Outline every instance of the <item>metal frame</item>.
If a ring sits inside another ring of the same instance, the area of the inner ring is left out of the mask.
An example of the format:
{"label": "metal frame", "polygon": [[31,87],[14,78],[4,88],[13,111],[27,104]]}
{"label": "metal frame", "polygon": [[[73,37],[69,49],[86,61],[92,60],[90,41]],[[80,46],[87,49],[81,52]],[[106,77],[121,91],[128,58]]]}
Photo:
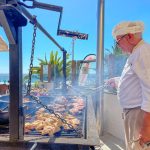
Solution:
{"label": "metal frame", "polygon": [[[17,26],[14,26],[12,22],[7,17],[2,9],[0,9],[0,23],[3,27],[5,31],[9,41],[10,45],[10,98],[10,141],[18,141],[23,140],[23,124],[22,105],[22,44],[21,39],[22,35],[22,31],[21,27]],[[97,44],[98,42],[97,49],[97,75],[101,76],[97,76],[97,80],[98,86],[102,84],[103,82],[103,52],[104,34],[104,0],[99,0],[98,3],[98,33]],[[97,114],[96,112],[97,120],[97,125],[99,128],[100,133],[102,133],[103,129],[102,125],[103,121],[103,96],[101,91],[97,96]],[[65,76],[65,66],[66,62],[65,60],[67,51],[63,49],[43,27],[37,22],[37,27],[57,46],[58,46],[63,53],[64,63],[64,78]],[[22,5],[19,10],[24,13],[27,18],[32,21],[33,17]],[[3,0],[1,1],[0,2],[0,6],[7,3],[13,4],[13,0]],[[21,2],[18,0],[14,0],[15,5],[16,3],[17,2]],[[47,5],[45,6],[41,6],[43,7],[47,7]],[[17,7],[18,9],[18,4]]]}
{"label": "metal frame", "polygon": [[[26,25],[27,23],[27,21],[22,14],[17,11],[13,6],[8,5],[8,6],[10,10],[8,14],[7,5],[6,8],[3,4],[1,5],[0,6],[0,22],[2,26],[4,29],[9,41],[9,62],[10,82],[10,87],[9,85],[10,91],[10,101],[9,112],[10,110],[9,117],[9,127],[10,137],[10,141],[14,141],[23,140],[23,125],[24,127],[23,121],[22,102],[22,26]],[[18,25],[14,24],[13,19],[10,17],[13,15],[13,11],[20,19],[20,21],[24,22],[26,24],[21,24],[17,26]]]}
{"label": "metal frame", "polygon": [[[64,78],[63,83],[63,90],[66,90],[66,56],[67,52],[64,48],[60,46],[56,40],[50,35],[38,21],[39,20],[36,20],[36,24],[37,28],[43,32],[57,47],[62,51],[63,55],[63,76],[64,76],[63,80]],[[24,7],[21,7],[21,9],[23,13],[31,22],[32,23],[34,23],[35,20],[34,19],[35,17],[30,14]],[[44,9],[46,7],[49,11],[50,7],[51,9],[51,4],[49,8],[49,10],[48,8],[49,5],[47,5],[44,7],[41,7]],[[59,8],[58,11],[59,13],[59,10],[62,10],[61,6],[60,8],[58,7]],[[55,12],[56,10],[58,8],[55,8]],[[41,3],[43,4],[42,6],[45,4]],[[41,4],[40,2],[39,4]]]}
{"label": "metal frame", "polygon": [[7,34],[5,34],[10,36],[7,36],[8,39],[11,44],[15,44],[16,42],[15,43],[16,34],[14,30],[14,28],[10,27],[11,26],[9,21],[8,23],[8,21],[5,14],[1,9],[0,12],[0,23],[3,27],[6,33],[7,31]]}
{"label": "metal frame", "polygon": [[[68,150],[65,146],[68,146],[73,149],[72,145],[80,146],[82,146],[75,149],[78,149],[83,150],[83,147],[86,146],[87,146],[87,149],[85,150],[89,150],[89,147],[92,146],[98,146],[100,145],[100,141],[98,133],[96,129],[96,122],[94,109],[92,96],[88,96],[86,100],[86,109],[87,107],[85,114],[86,115],[85,120],[85,125],[84,123],[85,129],[85,136],[80,138],[75,137],[77,138],[71,137],[72,138],[60,137],[56,138],[52,137],[44,136],[46,137],[42,136],[26,135],[24,137],[24,141],[21,142],[23,143],[22,147],[18,147],[21,145],[14,144],[15,147],[23,148],[30,145],[30,146],[35,143],[38,143],[38,145],[43,145],[41,144],[50,145],[48,146],[55,144],[59,147],[60,143],[63,147],[64,145],[63,149]],[[10,147],[10,143],[8,141],[8,136],[0,136],[0,147],[1,147],[8,144]],[[19,142],[20,144],[22,143],[20,142]]]}
{"label": "metal frame", "polygon": [[[97,21],[98,19],[97,26],[97,56],[96,60],[97,60],[96,64],[97,76],[97,87],[101,86],[104,82],[103,76],[104,70],[104,63],[103,65],[104,59],[104,0],[98,0],[98,17]],[[96,97],[96,115],[98,131],[99,131],[99,135],[103,135],[103,124],[104,118],[103,114],[104,110],[103,112],[104,107],[103,96],[103,90],[99,90],[101,91],[97,92]]]}
{"label": "metal frame", "polygon": [[[34,16],[33,16],[22,6],[17,5],[20,3],[21,4],[20,0],[6,0],[8,1],[4,1],[0,2],[0,24],[4,29],[7,37],[9,41],[9,60],[10,86],[10,105],[9,112],[10,116],[9,119],[10,141],[18,141],[23,140],[23,124],[24,126],[23,119],[22,98],[22,26],[25,26],[27,23],[27,19],[21,14],[23,13],[33,24],[34,22]],[[66,88],[66,55],[67,51],[59,45],[56,41],[37,21],[37,27],[55,44],[63,53],[63,62],[64,84],[64,91]],[[38,4],[40,8],[51,10],[56,11],[58,10],[59,13],[60,9],[62,12],[62,7],[55,7],[52,5],[44,5],[43,3],[39,3],[35,1],[34,2],[35,6],[33,7],[38,7]],[[13,19],[12,15],[15,15],[13,14],[18,15],[14,20]],[[19,16],[19,22],[14,22],[15,19],[18,19]],[[12,12],[6,13],[11,9]],[[24,24],[20,24],[20,22],[22,23]],[[19,23],[19,25],[16,24]]]}

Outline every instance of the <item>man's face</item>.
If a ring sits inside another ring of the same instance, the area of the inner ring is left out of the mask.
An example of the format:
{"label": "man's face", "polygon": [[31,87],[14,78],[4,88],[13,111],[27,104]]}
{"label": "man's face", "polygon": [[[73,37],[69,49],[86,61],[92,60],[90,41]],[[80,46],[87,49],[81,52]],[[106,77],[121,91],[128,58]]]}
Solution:
{"label": "man's face", "polygon": [[119,48],[121,48],[124,53],[131,53],[132,49],[130,42],[130,39],[128,34],[124,34],[126,35],[120,35],[116,37],[116,43]]}

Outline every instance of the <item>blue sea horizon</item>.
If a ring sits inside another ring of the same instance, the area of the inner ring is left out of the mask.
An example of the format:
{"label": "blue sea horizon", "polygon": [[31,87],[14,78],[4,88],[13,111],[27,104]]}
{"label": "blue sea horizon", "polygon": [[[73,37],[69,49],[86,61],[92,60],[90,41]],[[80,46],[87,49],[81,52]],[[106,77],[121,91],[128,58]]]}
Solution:
{"label": "blue sea horizon", "polygon": [[[9,82],[9,74],[7,73],[1,73],[0,76],[0,83],[4,83],[4,84]],[[35,75],[33,75],[32,78],[32,83],[33,83],[40,80],[39,76]],[[23,78],[27,75],[29,74],[23,74]]]}

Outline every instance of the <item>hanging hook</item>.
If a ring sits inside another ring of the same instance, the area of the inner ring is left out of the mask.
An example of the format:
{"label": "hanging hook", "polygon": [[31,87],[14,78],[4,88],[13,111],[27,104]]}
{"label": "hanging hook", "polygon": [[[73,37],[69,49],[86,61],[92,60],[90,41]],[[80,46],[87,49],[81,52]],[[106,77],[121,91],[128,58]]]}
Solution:
{"label": "hanging hook", "polygon": [[34,15],[33,14],[32,20],[29,21],[30,23],[34,25],[35,24],[37,23],[37,19],[35,18],[38,16]]}
{"label": "hanging hook", "polygon": [[[31,6],[24,4],[26,3],[21,2],[17,2],[18,4],[23,6],[27,8],[35,8],[33,5],[33,2],[32,4]],[[31,1],[34,2],[32,1],[34,0],[29,0]],[[22,0],[24,1],[26,0]]]}

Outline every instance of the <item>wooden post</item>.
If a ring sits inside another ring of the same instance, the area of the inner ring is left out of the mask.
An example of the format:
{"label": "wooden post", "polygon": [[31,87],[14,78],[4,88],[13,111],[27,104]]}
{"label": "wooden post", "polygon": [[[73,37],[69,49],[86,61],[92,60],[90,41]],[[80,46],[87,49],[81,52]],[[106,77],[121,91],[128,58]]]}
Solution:
{"label": "wooden post", "polygon": [[43,82],[43,65],[41,65],[40,76],[40,81]]}
{"label": "wooden post", "polygon": [[72,85],[75,85],[76,83],[76,61],[74,60],[72,60]]}
{"label": "wooden post", "polygon": [[[48,75],[48,82],[52,81],[51,80],[51,78],[52,68],[50,64],[48,64],[48,73],[47,71]],[[41,65],[40,79],[42,83],[43,81],[43,79],[44,75],[43,77],[44,72],[43,74],[44,69],[43,71],[43,65]]]}
{"label": "wooden post", "polygon": [[48,67],[48,82],[52,82],[51,81],[52,77],[51,79],[52,69],[52,65],[49,64]]}

